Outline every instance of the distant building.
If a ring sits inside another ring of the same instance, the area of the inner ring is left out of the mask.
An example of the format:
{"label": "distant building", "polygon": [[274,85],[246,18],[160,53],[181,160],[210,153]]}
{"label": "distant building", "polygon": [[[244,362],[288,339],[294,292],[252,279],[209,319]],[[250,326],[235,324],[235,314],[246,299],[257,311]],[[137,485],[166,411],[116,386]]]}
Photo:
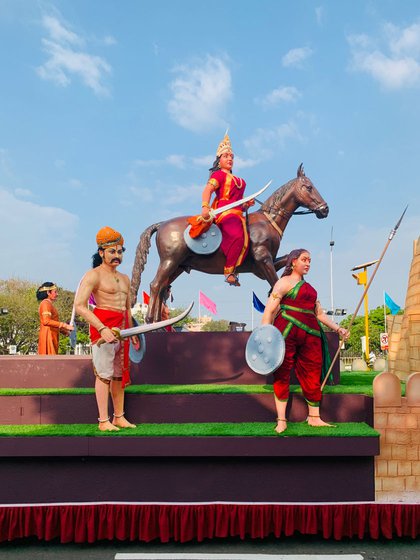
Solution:
{"label": "distant building", "polygon": [[200,321],[196,322],[188,323],[184,326],[191,332],[201,332],[204,325],[212,321],[212,318],[209,316],[203,315],[205,316],[202,316]]}

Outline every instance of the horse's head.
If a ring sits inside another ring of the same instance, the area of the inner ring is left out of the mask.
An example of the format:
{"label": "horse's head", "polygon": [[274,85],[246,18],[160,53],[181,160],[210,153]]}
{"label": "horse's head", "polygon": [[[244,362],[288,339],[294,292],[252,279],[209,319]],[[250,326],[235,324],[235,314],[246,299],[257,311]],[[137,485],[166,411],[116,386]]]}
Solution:
{"label": "horse's head", "polygon": [[329,208],[327,203],[322,197],[309,178],[304,174],[303,164],[300,165],[297,171],[297,178],[294,182],[294,190],[296,199],[300,205],[306,208],[315,214],[319,218],[326,218],[329,212]]}

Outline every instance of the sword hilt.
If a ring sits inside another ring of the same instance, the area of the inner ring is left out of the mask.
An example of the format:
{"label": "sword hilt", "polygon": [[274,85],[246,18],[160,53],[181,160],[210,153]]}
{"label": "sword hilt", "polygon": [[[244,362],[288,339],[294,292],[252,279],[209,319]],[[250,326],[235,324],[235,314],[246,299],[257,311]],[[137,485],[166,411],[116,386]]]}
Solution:
{"label": "sword hilt", "polygon": [[[120,329],[116,327],[112,327],[111,330],[118,341],[124,340],[123,339],[120,334]],[[107,342],[101,337],[97,342],[97,346],[99,347],[103,344]]]}

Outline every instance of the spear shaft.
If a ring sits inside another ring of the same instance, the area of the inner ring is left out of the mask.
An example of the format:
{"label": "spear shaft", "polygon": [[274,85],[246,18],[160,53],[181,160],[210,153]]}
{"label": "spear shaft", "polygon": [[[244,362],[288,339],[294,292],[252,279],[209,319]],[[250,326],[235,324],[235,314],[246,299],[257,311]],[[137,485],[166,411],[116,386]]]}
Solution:
{"label": "spear shaft", "polygon": [[[388,238],[381,255],[376,264],[375,268],[369,281],[366,286],[358,304],[352,316],[349,324],[347,330],[351,331],[350,330],[356,318],[358,312],[363,302],[364,298],[370,287],[382,261],[387,250],[400,225],[408,207],[407,205],[400,218],[395,226],[391,231]],[[321,391],[323,390],[328,379],[331,373],[333,367],[339,355],[342,341],[340,337],[337,350],[332,361],[321,386]]]}

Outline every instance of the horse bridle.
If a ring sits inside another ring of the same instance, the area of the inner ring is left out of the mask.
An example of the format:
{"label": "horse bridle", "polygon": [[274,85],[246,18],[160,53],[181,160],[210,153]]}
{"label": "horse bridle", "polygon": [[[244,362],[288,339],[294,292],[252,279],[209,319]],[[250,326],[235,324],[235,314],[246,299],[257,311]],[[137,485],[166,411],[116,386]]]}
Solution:
{"label": "horse bridle", "polygon": [[257,199],[255,199],[261,206],[261,210],[268,213],[272,214],[272,210],[274,209],[273,214],[281,214],[286,217],[290,217],[294,215],[303,215],[307,214],[314,213],[323,206],[322,205],[318,206],[313,210],[308,210],[310,209],[299,211],[289,212],[282,207],[277,209],[274,205],[268,207],[264,205],[266,204]]}

